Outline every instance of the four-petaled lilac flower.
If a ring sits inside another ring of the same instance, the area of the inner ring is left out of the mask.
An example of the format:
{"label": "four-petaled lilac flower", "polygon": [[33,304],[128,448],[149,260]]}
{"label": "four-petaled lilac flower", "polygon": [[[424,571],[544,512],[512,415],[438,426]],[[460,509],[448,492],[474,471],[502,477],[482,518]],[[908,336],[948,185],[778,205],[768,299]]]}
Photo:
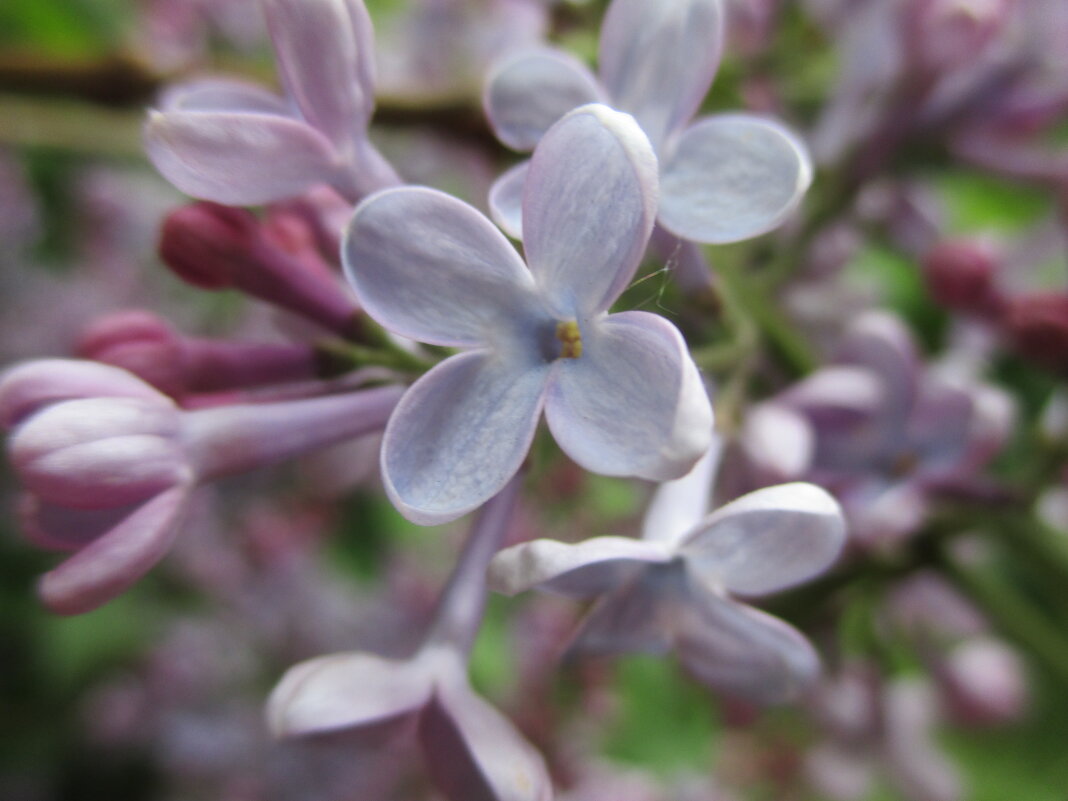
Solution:
{"label": "four-petaled lilac flower", "polygon": [[367,130],[374,104],[373,33],[370,19],[362,0],[262,0],[286,95],[284,99],[255,86],[232,80],[209,79],[178,85],[165,92],[158,111],[151,111],[145,130],[147,153],[158,170],[179,189],[194,197],[231,205],[255,205],[293,197],[317,184],[329,184],[352,202],[378,189],[399,184],[401,180],[368,139]]}
{"label": "four-petaled lilac flower", "polygon": [[[657,222],[681,239],[705,243],[727,243],[746,239],[776,228],[796,206],[811,181],[811,166],[803,145],[793,134],[775,122],[744,113],[713,115],[691,123],[715,75],[722,49],[724,11],[720,0],[614,0],[606,13],[600,36],[600,79],[570,54],[547,49],[507,58],[490,76],[484,92],[484,108],[500,140],[521,152],[532,149],[547,129],[565,112],[583,103],[602,102],[633,115],[649,138],[660,160],[661,196]],[[524,226],[519,201],[528,166],[526,162],[504,174],[491,192],[490,205],[499,224],[518,238]]]}
{"label": "four-petaled lilac flower", "polygon": [[117,596],[142,576],[168,551],[196,487],[204,482],[278,462],[311,450],[381,429],[400,396],[401,388],[389,387],[270,403],[219,406],[188,411],[129,372],[100,363],[54,359],[26,363],[10,370],[0,382],[0,425],[12,431],[8,444],[12,462],[26,490],[21,509],[27,536],[45,549],[76,552],[42,578],[38,591],[44,603],[55,612],[73,614],[88,611]]}
{"label": "four-petaled lilac flower", "polygon": [[513,476],[527,453],[544,407],[549,427],[564,452],[592,472],[666,480],[684,475],[709,446],[713,413],[700,376],[677,329],[658,315],[637,311],[608,315],[607,310],[627,285],[639,264],[653,225],[657,185],[656,162],[648,141],[631,117],[595,104],[572,111],[546,134],[532,158],[524,199],[526,265],[500,231],[475,209],[434,189],[410,187],[387,190],[369,198],[356,209],[343,245],[344,266],[365,311],[392,332],[420,341],[465,349],[423,375],[404,396],[387,426],[381,457],[386,491],[401,512],[416,523],[431,524],[454,519],[484,503]]}
{"label": "four-petaled lilac flower", "polygon": [[1009,396],[994,387],[960,379],[923,367],[905,324],[889,313],[873,311],[860,316],[846,333],[835,360],[783,394],[776,400],[807,418],[816,433],[816,448],[806,478],[829,488],[843,501],[854,538],[870,544],[892,541],[913,532],[926,518],[930,496],[941,491],[969,492],[977,473],[998,451],[1010,433],[1015,411]]}
{"label": "four-petaled lilac flower", "polygon": [[372,746],[377,738],[414,725],[431,776],[450,801],[549,801],[553,789],[543,759],[508,720],[473,691],[467,680],[467,659],[485,607],[485,567],[507,531],[517,499],[520,481],[518,476],[482,509],[458,564],[440,600],[432,626],[415,655],[402,661],[362,652],[340,653],[313,659],[290,668],[268,700],[267,718],[277,736],[298,736],[345,730],[362,731]]}
{"label": "four-petaled lilac flower", "polygon": [[687,477],[661,486],[645,519],[643,540],[601,536],[572,545],[545,538],[503,549],[490,564],[490,587],[510,595],[535,587],[578,598],[599,597],[576,637],[571,651],[601,653],[675,651],[684,666],[701,681],[714,688],[749,701],[776,704],[790,699],[818,673],[818,656],[804,637],[788,624],[733,599],[730,595],[761,596],[806,581],[829,567],[840,552],[846,533],[838,504],[823,489],[804,483],[786,484],[753,492],[705,516],[715,453],[710,453]]}

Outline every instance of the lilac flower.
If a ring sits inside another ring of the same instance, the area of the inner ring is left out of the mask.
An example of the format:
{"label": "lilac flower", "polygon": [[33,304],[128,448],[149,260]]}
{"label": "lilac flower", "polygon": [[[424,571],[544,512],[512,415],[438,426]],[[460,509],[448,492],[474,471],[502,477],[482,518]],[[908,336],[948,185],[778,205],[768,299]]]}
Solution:
{"label": "lilac flower", "polygon": [[406,660],[389,659],[368,653],[352,652],[320,657],[292,667],[273,691],[266,710],[272,730],[281,737],[345,730],[365,731],[369,737],[405,724],[414,724],[432,778],[451,801],[547,801],[552,795],[551,782],[541,757],[502,715],[473,692],[467,681],[467,658],[482,616],[485,599],[485,568],[508,528],[520,489],[517,477],[481,511],[459,563],[450,578],[429,633],[414,655]]}
{"label": "lilac flower", "polygon": [[188,411],[126,371],[102,364],[54,359],[26,363],[10,370],[0,382],[0,423],[12,430],[8,445],[13,465],[27,492],[23,500],[23,521],[30,539],[49,549],[76,553],[42,578],[38,591],[47,607],[64,615],[89,611],[119,594],[151,568],[169,548],[197,484],[278,462],[303,452],[381,428],[401,393],[396,387],[282,402],[214,407]]}
{"label": "lilac flower", "polygon": [[544,538],[505,549],[494,558],[489,571],[491,588],[510,595],[535,587],[575,597],[599,597],[576,637],[573,650],[589,652],[675,651],[683,665],[700,681],[729,694],[765,704],[790,700],[818,672],[818,657],[802,635],[784,622],[732,599],[731,595],[760,596],[803,582],[825,570],[836,558],[844,541],[844,523],[837,504],[825,491],[806,483],[787,484],[756,491],[706,516],[709,481],[716,456],[710,453],[688,477],[661,485],[646,516],[642,540],[601,536],[572,545]]}
{"label": "lilac flower", "polygon": [[937,708],[931,686],[921,679],[900,679],[884,685],[874,672],[853,666],[827,681],[812,696],[816,715],[824,721],[829,737],[809,753],[806,765],[808,775],[819,793],[834,801],[852,801],[868,797],[876,773],[882,772],[902,797],[911,801],[956,801],[963,796],[960,779],[955,769],[940,752],[932,736]]}
{"label": "lilac flower", "polygon": [[550,428],[564,452],[586,469],[608,475],[634,475],[659,481],[683,475],[707,448],[711,436],[712,408],[680,333],[660,316],[638,311],[606,314],[635,272],[652,228],[656,195],[655,159],[647,140],[631,117],[596,104],[572,111],[546,134],[533,157],[524,197],[527,267],[506,238],[481,214],[456,199],[428,188],[398,188],[373,195],[356,209],[342,249],[346,271],[366,312],[392,332],[424,342],[465,349],[432,369],[410,388],[390,420],[382,445],[382,471],[387,492],[404,516],[428,525],[451,520],[475,508],[502,488],[524,460],[543,408]]}
{"label": "lilac flower", "polygon": [[[582,103],[602,102],[634,115],[652,143],[659,159],[662,191],[657,222],[681,239],[707,243],[726,243],[747,239],[777,227],[795,207],[811,181],[811,170],[805,150],[794,135],[775,122],[742,113],[714,115],[691,123],[718,67],[722,46],[724,12],[720,0],[613,0],[601,29],[599,79],[570,54],[548,49],[519,55],[504,62],[489,76],[484,95],[484,107],[500,140],[518,150],[530,150],[561,114]],[[519,199],[527,168],[524,162],[501,177],[491,194],[491,206],[502,227],[518,237],[522,229]]]}
{"label": "lilac flower", "polygon": [[920,525],[927,515],[930,497],[941,490],[963,490],[1001,447],[1011,429],[1013,410],[1009,397],[995,388],[923,369],[908,331],[898,319],[884,312],[870,312],[857,319],[846,334],[835,363],[820,370],[783,394],[778,400],[807,418],[816,431],[816,449],[808,479],[831,489],[845,506],[854,536],[869,543],[886,542],[906,535]]}
{"label": "lilac flower", "polygon": [[374,103],[372,26],[362,0],[262,0],[287,98],[283,99],[252,85],[230,80],[201,80],[173,87],[162,97],[159,110],[150,112],[145,131],[146,145],[153,164],[173,184],[188,195],[230,205],[254,205],[292,197],[317,184],[329,184],[351,201],[401,181],[367,138],[367,130]]}

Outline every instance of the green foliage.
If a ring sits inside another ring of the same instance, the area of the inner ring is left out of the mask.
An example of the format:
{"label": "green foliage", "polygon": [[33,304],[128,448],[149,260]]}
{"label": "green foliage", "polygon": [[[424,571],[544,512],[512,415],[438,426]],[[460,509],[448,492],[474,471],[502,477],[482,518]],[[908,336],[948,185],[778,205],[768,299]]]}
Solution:
{"label": "green foliage", "polygon": [[709,693],[681,675],[673,663],[661,657],[637,656],[619,660],[615,684],[620,706],[618,718],[608,734],[605,751],[609,757],[666,775],[689,769],[705,769],[711,763],[717,726],[713,700]]}

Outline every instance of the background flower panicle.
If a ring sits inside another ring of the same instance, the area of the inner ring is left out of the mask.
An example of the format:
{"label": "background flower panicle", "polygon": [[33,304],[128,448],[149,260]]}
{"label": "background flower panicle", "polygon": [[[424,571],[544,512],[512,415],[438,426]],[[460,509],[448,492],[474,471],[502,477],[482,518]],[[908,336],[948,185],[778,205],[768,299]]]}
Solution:
{"label": "background flower panicle", "polygon": [[0,12],[0,223],[3,239],[0,412],[11,470],[0,525],[0,797],[36,799],[461,799],[468,801],[790,799],[1062,801],[1068,662],[1065,364],[1067,62],[1063,0],[598,0],[151,0],[9,0]]}

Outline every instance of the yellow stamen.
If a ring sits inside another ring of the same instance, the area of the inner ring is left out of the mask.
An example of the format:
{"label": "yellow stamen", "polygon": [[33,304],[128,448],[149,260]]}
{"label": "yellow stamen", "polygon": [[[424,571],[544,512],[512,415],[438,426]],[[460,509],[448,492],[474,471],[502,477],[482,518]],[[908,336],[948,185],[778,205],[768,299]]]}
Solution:
{"label": "yellow stamen", "polygon": [[560,358],[579,358],[582,354],[582,342],[580,329],[576,321],[572,320],[570,321],[558,322],[556,328],[556,337],[561,343]]}

